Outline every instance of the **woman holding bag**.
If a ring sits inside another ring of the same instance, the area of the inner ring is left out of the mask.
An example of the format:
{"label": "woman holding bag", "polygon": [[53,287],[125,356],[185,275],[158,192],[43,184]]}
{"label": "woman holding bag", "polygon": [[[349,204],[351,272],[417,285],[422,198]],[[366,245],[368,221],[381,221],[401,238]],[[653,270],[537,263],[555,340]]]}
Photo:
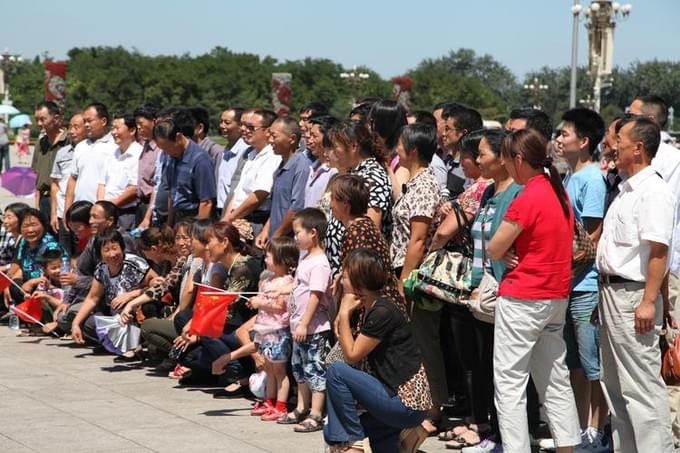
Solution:
{"label": "woman holding bag", "polygon": [[495,317],[494,371],[495,401],[504,451],[527,453],[531,451],[526,412],[526,387],[530,372],[543,401],[558,452],[569,452],[581,442],[577,413],[565,361],[566,348],[562,333],[564,325],[568,298],[571,288],[572,245],[574,226],[574,217],[570,202],[558,173],[547,154],[547,141],[540,133],[531,129],[515,131],[505,138],[502,145],[502,156],[510,176],[525,188],[510,205],[501,224],[487,246],[487,256],[493,260],[503,259],[511,268],[500,281]]}

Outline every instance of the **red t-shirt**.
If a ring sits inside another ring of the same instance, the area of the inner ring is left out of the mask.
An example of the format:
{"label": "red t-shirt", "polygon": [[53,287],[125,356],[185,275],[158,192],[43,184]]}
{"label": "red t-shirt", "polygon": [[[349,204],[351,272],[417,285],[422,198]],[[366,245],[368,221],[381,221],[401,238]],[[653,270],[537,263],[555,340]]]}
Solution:
{"label": "red t-shirt", "polygon": [[558,299],[567,299],[571,289],[571,269],[573,250],[573,212],[569,201],[569,219],[565,217],[561,206],[547,176],[539,175],[529,179],[524,189],[510,205],[503,219],[518,224],[523,228],[513,244],[519,263],[517,267],[506,273],[499,286],[498,294],[502,296],[533,300]]}

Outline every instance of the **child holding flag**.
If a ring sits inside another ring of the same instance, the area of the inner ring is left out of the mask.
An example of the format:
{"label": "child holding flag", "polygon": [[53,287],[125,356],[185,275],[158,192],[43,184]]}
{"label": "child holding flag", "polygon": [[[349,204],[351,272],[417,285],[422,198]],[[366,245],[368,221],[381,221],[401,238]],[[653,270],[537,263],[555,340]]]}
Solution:
{"label": "child holding flag", "polygon": [[261,415],[261,420],[266,421],[277,420],[287,415],[286,405],[290,388],[287,372],[287,363],[291,355],[292,347],[292,340],[289,324],[288,301],[294,282],[292,274],[297,266],[299,258],[299,252],[293,239],[286,237],[277,237],[271,239],[267,247],[265,260],[266,270],[262,273],[259,286],[262,295],[250,298],[250,305],[258,311],[253,329],[255,333],[254,341],[265,360],[265,371],[267,375],[266,398],[263,404],[259,404],[251,411],[251,415]]}
{"label": "child holding flag", "polygon": [[298,385],[298,408],[277,421],[282,424],[297,424],[294,429],[297,432],[312,432],[324,429],[322,418],[326,386],[324,360],[330,349],[331,322],[330,317],[332,299],[330,294],[331,268],[322,246],[325,238],[327,220],[322,211],[315,208],[306,208],[296,214],[293,223],[296,244],[300,250],[306,252],[305,256],[300,262],[295,275],[295,284],[289,304],[290,324],[293,340],[292,363],[293,373]]}

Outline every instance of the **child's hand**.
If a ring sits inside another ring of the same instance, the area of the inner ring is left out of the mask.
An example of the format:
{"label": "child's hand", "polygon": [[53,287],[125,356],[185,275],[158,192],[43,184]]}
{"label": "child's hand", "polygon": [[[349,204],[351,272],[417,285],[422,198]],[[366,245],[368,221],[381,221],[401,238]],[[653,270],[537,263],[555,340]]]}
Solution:
{"label": "child's hand", "polygon": [[300,324],[298,326],[292,334],[294,341],[298,342],[299,343],[305,341],[307,334],[308,327],[306,325]]}
{"label": "child's hand", "polygon": [[41,300],[45,300],[47,296],[47,293],[44,291],[34,291],[31,295],[31,297],[36,297],[40,299]]}
{"label": "child's hand", "polygon": [[250,308],[254,309],[258,309],[262,304],[263,300],[260,296],[253,296],[247,301],[247,305],[251,307]]}

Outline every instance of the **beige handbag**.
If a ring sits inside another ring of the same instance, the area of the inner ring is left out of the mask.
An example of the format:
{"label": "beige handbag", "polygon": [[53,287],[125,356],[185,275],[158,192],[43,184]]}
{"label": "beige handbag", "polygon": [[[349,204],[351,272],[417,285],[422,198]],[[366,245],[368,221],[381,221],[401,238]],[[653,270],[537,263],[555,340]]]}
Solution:
{"label": "beige handbag", "polygon": [[494,324],[494,321],[498,286],[498,283],[494,276],[486,270],[486,263],[487,259],[485,245],[485,233],[484,226],[486,222],[486,216],[488,208],[485,208],[481,224],[482,264],[484,273],[476,292],[477,297],[470,298],[469,305],[473,317],[481,321]]}

